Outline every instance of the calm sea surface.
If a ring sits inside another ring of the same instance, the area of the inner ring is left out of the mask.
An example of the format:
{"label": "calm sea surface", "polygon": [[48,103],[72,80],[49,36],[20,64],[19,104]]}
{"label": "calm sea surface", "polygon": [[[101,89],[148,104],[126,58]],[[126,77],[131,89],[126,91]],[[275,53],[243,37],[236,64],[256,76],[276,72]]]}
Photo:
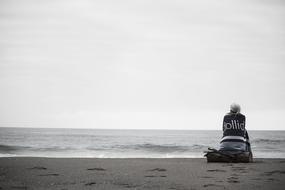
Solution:
{"label": "calm sea surface", "polygon": [[[219,143],[222,133],[221,131],[212,131],[198,130],[194,131],[168,130],[109,130],[87,129],[47,129],[25,128],[0,128],[0,157],[15,156],[55,157],[86,157],[109,158],[164,158],[203,157],[203,152],[209,147],[218,148]],[[254,157],[265,158],[285,158],[285,131],[249,131]]]}

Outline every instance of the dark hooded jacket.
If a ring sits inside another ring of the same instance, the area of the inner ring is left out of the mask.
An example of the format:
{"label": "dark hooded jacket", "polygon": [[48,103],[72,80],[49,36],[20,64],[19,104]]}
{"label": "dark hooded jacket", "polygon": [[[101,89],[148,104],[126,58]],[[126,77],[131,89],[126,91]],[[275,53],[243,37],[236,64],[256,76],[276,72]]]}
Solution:
{"label": "dark hooded jacket", "polygon": [[223,137],[221,141],[222,142],[245,142],[245,144],[248,140],[249,139],[248,134],[245,128],[246,118],[243,114],[230,112],[224,116],[223,123]]}

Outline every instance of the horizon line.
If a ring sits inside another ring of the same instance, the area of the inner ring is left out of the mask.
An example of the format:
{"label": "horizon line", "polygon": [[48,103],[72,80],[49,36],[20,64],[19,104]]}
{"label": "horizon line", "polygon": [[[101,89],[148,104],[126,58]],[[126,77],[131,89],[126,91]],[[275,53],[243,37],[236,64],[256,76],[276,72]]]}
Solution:
{"label": "horizon line", "polygon": [[[159,129],[157,128],[151,129],[135,128],[137,129],[131,128],[95,128],[87,128],[85,127],[81,128],[69,127],[71,128],[65,127],[10,127],[0,126],[0,128],[9,128],[26,129],[72,129],[81,130],[79,129],[88,130],[124,130],[143,130],[164,131],[162,130],[167,131],[222,131],[219,129],[166,129]],[[249,131],[285,131],[285,130],[279,129],[261,129],[263,130],[257,129],[246,129]]]}

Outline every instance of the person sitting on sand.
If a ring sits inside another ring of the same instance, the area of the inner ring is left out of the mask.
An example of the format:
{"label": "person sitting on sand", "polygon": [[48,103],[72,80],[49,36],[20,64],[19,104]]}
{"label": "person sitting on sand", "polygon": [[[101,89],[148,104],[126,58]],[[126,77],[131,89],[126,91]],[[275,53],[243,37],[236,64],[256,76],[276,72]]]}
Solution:
{"label": "person sitting on sand", "polygon": [[230,107],[230,112],[225,115],[223,121],[223,135],[222,139],[220,143],[220,151],[242,151],[251,152],[249,140],[249,137],[246,129],[245,128],[246,117],[242,114],[240,112],[241,109],[239,105],[235,103],[232,103]]}

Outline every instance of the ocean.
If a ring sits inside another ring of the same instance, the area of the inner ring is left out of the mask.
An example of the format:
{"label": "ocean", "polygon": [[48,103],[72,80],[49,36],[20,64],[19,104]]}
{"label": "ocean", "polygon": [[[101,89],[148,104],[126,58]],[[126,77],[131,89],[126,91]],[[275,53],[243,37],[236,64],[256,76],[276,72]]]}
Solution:
{"label": "ocean", "polygon": [[[208,147],[218,148],[222,133],[222,131],[198,130],[113,130],[91,129],[51,129],[29,128],[0,128],[0,157],[75,157],[98,158],[202,158]],[[249,131],[253,154],[255,158],[285,158],[285,131]]]}

